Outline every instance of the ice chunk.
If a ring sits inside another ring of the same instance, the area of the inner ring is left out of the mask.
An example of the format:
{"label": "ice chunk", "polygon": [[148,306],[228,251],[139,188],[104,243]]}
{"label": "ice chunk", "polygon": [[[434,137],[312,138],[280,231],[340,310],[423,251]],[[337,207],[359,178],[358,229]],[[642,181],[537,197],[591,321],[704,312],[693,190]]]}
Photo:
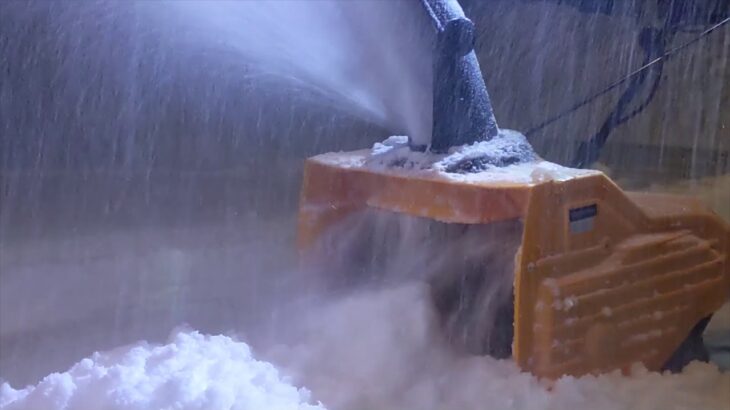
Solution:
{"label": "ice chunk", "polygon": [[572,309],[578,303],[576,298],[574,296],[570,296],[566,298],[565,298],[563,302],[563,306],[566,311]]}

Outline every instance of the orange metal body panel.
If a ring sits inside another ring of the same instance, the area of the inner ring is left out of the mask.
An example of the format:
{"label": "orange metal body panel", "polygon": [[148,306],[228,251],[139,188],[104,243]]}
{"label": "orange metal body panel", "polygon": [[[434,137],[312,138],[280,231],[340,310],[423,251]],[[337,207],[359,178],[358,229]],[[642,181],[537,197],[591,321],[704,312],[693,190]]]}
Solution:
{"label": "orange metal body panel", "polygon": [[625,193],[601,172],[577,171],[572,177],[526,183],[457,181],[435,175],[371,170],[361,166],[343,165],[331,159],[343,153],[309,159],[306,164],[301,200],[299,226],[299,247],[305,253],[326,230],[350,212],[369,207],[434,219],[446,223],[479,224],[518,218],[524,223],[522,243],[515,262],[515,303],[513,357],[520,367],[541,377],[555,378],[565,374],[579,375],[625,368],[635,362],[642,362],[650,369],[658,370],[678,347],[697,322],[720,308],[730,294],[730,230],[723,220],[691,198],[651,194]]}

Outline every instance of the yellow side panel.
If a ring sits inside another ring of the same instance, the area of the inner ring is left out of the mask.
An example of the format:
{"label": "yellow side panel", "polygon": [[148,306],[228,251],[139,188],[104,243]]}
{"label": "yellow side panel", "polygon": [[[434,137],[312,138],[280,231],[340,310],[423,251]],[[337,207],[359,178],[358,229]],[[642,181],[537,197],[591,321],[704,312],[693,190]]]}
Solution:
{"label": "yellow side panel", "polygon": [[672,200],[661,206],[665,197],[640,195],[641,200],[634,201],[603,175],[576,180],[543,184],[532,191],[516,275],[515,339],[512,352],[520,366],[540,376],[554,378],[565,374],[578,375],[628,368],[632,363],[642,362],[650,369],[659,371],[697,322],[717,310],[730,294],[730,274],[728,267],[728,232],[724,222],[715,215],[695,204],[681,205],[681,201]]}

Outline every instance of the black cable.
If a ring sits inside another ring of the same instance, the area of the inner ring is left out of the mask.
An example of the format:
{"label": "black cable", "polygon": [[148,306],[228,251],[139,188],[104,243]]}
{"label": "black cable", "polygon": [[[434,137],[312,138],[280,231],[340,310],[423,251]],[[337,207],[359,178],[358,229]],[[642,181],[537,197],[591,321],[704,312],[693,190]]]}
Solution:
{"label": "black cable", "polygon": [[674,48],[651,60],[646,62],[642,65],[627,75],[611,83],[607,86],[599,91],[579,101],[566,109],[555,115],[550,117],[544,121],[528,130],[525,135],[531,138],[538,131],[539,131],[590,103],[596,99],[612,91],[626,82],[640,75],[646,70],[671,58],[678,52],[691,45],[708,35],[722,26],[730,22],[730,16],[703,31],[694,38],[679,46]]}
{"label": "black cable", "polygon": [[[627,115],[622,115],[623,112],[642,86],[648,75],[639,73],[631,81],[629,86],[620,98],[615,108],[609,115],[597,133],[587,140],[581,142],[570,166],[577,168],[587,167],[598,160],[611,132],[617,127],[633,118],[645,109],[652,100],[658,88],[662,75],[664,64],[668,57],[680,50],[696,42],[705,35],[713,31],[730,20],[728,18],[706,30],[699,36],[667,52],[665,50],[666,45],[681,27],[677,26],[669,27],[669,20],[666,21],[664,29],[658,31],[651,28],[645,28],[641,33],[639,42],[646,53],[646,62],[643,67],[652,67],[656,72],[654,82],[645,101]],[[653,55],[659,56],[652,60]]]}
{"label": "black cable", "polygon": [[[651,66],[651,70],[643,70],[637,76],[633,77],[614,108],[596,133],[586,140],[581,142],[570,166],[577,168],[582,168],[590,165],[598,159],[602,149],[605,145],[611,132],[617,127],[633,118],[645,109],[653,99],[661,80],[664,66],[664,60],[660,60],[657,64]],[[656,60],[656,56],[665,55],[665,45],[669,41],[663,30],[658,30],[651,28],[646,28],[641,32],[639,42],[645,53],[645,63]],[[654,80],[647,96],[641,104],[626,115],[624,112],[632,101],[643,87],[646,81],[653,72]]]}

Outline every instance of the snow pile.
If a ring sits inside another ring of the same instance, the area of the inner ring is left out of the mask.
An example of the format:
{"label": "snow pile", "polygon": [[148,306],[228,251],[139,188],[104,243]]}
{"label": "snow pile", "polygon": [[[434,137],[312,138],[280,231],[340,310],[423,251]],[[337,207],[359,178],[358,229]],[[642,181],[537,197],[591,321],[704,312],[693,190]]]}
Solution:
{"label": "snow pile", "polygon": [[49,375],[36,386],[16,391],[6,383],[0,387],[0,408],[11,410],[19,409],[38,410],[165,409],[215,409],[324,410],[322,405],[310,404],[308,390],[296,388],[283,379],[272,364],[254,359],[248,345],[224,336],[204,336],[196,332],[181,331],[165,346],[155,346],[144,343],[106,353],[97,353],[79,362],[65,373]]}

